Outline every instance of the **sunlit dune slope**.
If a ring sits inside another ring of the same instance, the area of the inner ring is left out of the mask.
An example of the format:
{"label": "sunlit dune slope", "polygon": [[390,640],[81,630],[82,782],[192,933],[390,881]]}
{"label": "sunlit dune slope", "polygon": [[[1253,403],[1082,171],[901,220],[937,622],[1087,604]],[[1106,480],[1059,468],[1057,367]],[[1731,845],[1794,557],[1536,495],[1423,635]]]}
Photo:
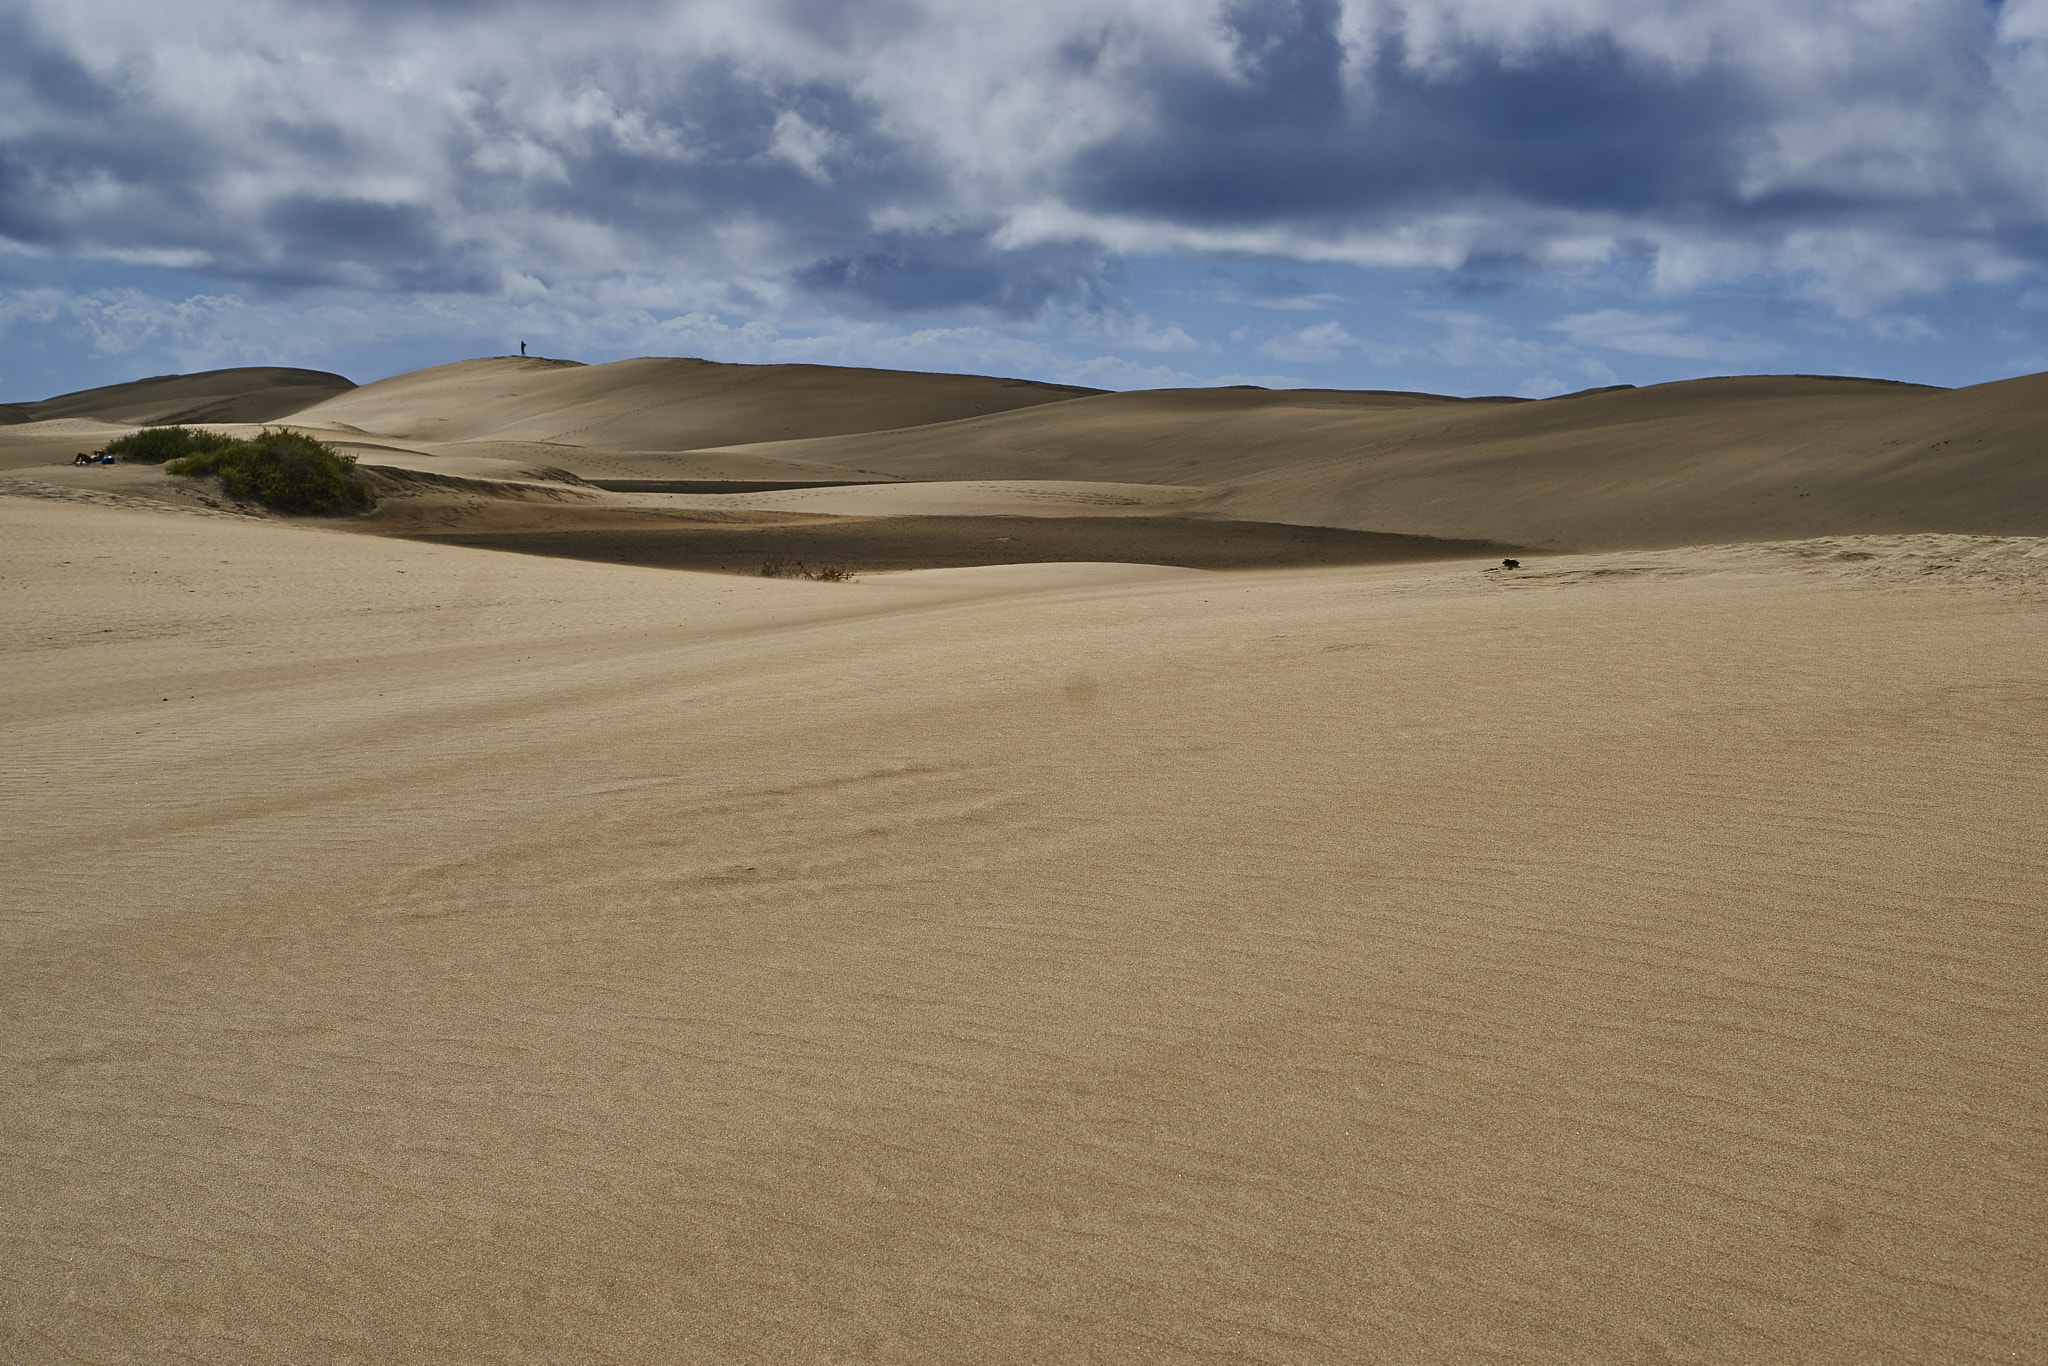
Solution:
{"label": "sunlit dune slope", "polygon": [[133,432],[135,428],[126,424],[85,417],[69,417],[0,425],[0,471],[32,470],[36,467],[66,463],[76,454],[100,449],[109,441]]}
{"label": "sunlit dune slope", "polygon": [[454,363],[379,381],[297,415],[306,426],[355,428],[374,435],[435,442],[475,441],[535,442],[636,451],[668,451],[919,425],[1073,399],[1098,391],[1019,380],[805,365],[735,365],[680,358],[643,358],[598,365],[529,358],[491,358]]}
{"label": "sunlit dune slope", "polygon": [[318,371],[280,367],[243,367],[183,375],[161,376],[57,396],[43,401],[0,405],[0,425],[70,418],[90,418],[137,425],[199,423],[261,423],[285,417],[356,387],[344,376]]}
{"label": "sunlit dune slope", "polygon": [[10,1366],[171,1361],[704,1366],[762,1362],[1597,1366],[2048,1361],[2048,1152],[2045,1147],[2048,542],[1891,539],[1565,558],[1516,574],[1469,565],[1226,574],[1080,566],[954,570],[824,585],[503,556],[210,514],[125,511],[0,497],[1,752],[0,1045],[0,1358]]}
{"label": "sunlit dune slope", "polygon": [[1951,391],[1876,381],[1787,376],[1710,379],[1526,403],[1361,393],[1220,390],[1125,392],[917,430],[750,447],[750,452],[872,468],[909,479],[1048,479],[1228,486],[1233,492],[1211,508],[1217,515],[1578,548],[1664,545],[1867,532],[1944,531],[2033,534],[2048,530],[2048,374]]}

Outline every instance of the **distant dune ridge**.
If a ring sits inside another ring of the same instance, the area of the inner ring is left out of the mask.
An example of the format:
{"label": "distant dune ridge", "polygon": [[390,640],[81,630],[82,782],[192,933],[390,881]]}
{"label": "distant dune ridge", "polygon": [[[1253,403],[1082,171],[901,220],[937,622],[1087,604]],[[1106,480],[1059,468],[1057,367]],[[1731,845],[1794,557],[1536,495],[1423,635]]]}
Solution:
{"label": "distant dune ridge", "polygon": [[247,367],[184,375],[167,375],[62,395],[38,402],[0,404],[0,426],[69,418],[90,418],[135,426],[264,422],[283,418],[355,387],[346,377],[325,372],[279,367]]}
{"label": "distant dune ridge", "polygon": [[750,453],[876,468],[906,478],[1092,479],[1223,486],[1232,492],[1219,509],[1252,518],[1591,549],[1830,534],[1940,530],[2048,533],[2048,465],[2040,416],[2048,407],[2048,374],[1952,391],[1872,381],[1789,377],[1710,379],[1524,403],[1346,392],[1207,390],[1120,393],[916,430],[749,447]]}
{"label": "distant dune ridge", "polygon": [[[358,387],[316,372],[244,370],[153,380],[24,405],[0,450],[0,465],[42,465],[93,432],[49,424],[50,417],[136,424],[212,407],[244,423],[288,419],[353,453],[365,466],[482,481],[464,498],[407,484],[364,531],[525,537],[537,553],[570,553],[593,529],[707,535],[702,512],[873,519],[940,515],[1171,516],[1211,523],[1297,525],[1562,552],[1859,534],[2048,534],[2048,468],[2039,416],[2048,405],[2048,374],[1950,390],[1887,381],[1806,376],[1731,377],[1595,391],[1538,401],[1362,391],[1176,390],[1111,393],[1018,380],[800,365],[759,366],[652,357],[595,366],[532,357],[459,361]],[[579,485],[574,528],[559,523],[572,512],[507,484],[567,479]],[[869,567],[902,567],[902,540],[893,530]],[[1091,558],[1117,559],[1116,532],[1106,526]],[[674,565],[704,558],[669,547],[644,562]],[[911,487],[773,490],[777,482]],[[705,483],[760,491],[703,494]],[[834,533],[860,559],[853,530]],[[1113,496],[1087,497],[1087,486],[1115,486]]]}
{"label": "distant dune ridge", "polygon": [[[2048,522],[2042,506],[2048,375],[1951,391],[1810,376],[1716,379],[1539,401],[1233,389],[1110,394],[976,377],[646,360],[599,366],[500,357],[354,387],[314,372],[225,371],[66,395],[0,425],[0,1001],[0,1361],[12,1366],[173,1361],[746,1366],[755,1362],[1600,1366],[2048,1362]],[[209,406],[235,435],[287,421],[355,456],[383,502],[362,518],[281,519],[150,466],[68,467],[77,446]],[[851,582],[762,576],[763,558],[857,569]]]}

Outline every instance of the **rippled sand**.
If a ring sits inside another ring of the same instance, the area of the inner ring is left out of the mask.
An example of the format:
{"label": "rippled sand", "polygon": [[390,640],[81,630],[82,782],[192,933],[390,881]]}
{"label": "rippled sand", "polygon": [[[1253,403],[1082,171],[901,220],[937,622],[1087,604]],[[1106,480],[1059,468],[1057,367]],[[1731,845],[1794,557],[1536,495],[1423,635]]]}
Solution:
{"label": "rippled sand", "polygon": [[66,495],[1,499],[6,1061],[0,1171],[0,1360],[54,1362],[2012,1362],[2044,1358],[2043,874],[2048,874],[2048,554],[2023,538],[1880,537],[1616,555],[1243,573],[1031,565],[808,584],[502,555]]}

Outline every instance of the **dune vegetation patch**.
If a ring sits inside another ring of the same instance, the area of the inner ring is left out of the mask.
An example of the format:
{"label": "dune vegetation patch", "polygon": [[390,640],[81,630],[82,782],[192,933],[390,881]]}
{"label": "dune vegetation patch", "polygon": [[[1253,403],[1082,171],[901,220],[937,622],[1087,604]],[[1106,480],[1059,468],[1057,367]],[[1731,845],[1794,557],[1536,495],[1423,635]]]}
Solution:
{"label": "dune vegetation patch", "polygon": [[127,462],[147,464],[158,464],[216,452],[234,444],[235,439],[203,429],[180,426],[146,428],[117,438],[104,444],[104,452]]}
{"label": "dune vegetation patch", "polygon": [[170,461],[165,467],[168,474],[184,477],[218,476],[224,493],[234,499],[252,501],[282,512],[316,515],[335,515],[368,510],[376,505],[375,496],[356,471],[356,458],[342,455],[331,446],[289,429],[269,429],[250,439],[218,439],[223,443]]}
{"label": "dune vegetation patch", "polygon": [[759,572],[761,577],[777,578],[782,577],[803,579],[822,582],[849,582],[856,577],[856,571],[841,565],[825,564],[810,566],[802,559],[783,556],[775,556],[765,559]]}

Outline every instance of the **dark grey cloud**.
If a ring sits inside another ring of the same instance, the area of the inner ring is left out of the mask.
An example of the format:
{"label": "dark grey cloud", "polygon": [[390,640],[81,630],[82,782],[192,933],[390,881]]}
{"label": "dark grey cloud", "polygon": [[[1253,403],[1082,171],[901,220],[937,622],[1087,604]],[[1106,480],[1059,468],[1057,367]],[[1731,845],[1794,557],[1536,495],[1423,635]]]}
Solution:
{"label": "dark grey cloud", "polygon": [[866,312],[921,313],[968,307],[986,310],[1005,320],[1035,317],[1055,303],[1080,312],[1097,311],[1111,304],[1117,268],[1097,250],[1076,245],[1042,245],[1007,251],[993,248],[986,232],[880,234],[860,251],[820,260],[796,273],[797,284],[808,291],[838,297]]}
{"label": "dark grey cloud", "polygon": [[[559,179],[473,170],[458,186],[472,207],[500,212],[528,209],[599,222],[658,248],[679,247],[734,220],[766,223],[798,252],[828,251],[866,236],[870,209],[879,202],[937,200],[944,182],[900,142],[876,128],[877,112],[844,89],[819,82],[778,83],[751,76],[722,60],[703,63],[678,82],[667,72],[615,68],[573,76],[572,85],[596,92],[634,117],[621,125],[599,124],[564,142]],[[489,91],[490,102],[451,147],[449,160],[474,167],[490,146],[518,138],[526,127],[518,88],[506,86]],[[777,148],[792,137],[791,128],[809,130],[830,151],[831,169],[807,168]],[[635,132],[643,126],[673,131],[677,147]]]}
{"label": "dark grey cloud", "polygon": [[91,71],[78,57],[41,35],[25,13],[0,11],[0,107],[16,111],[15,126],[0,136],[0,235],[30,246],[63,248],[94,236],[94,215],[70,207],[96,187],[116,186],[135,225],[106,235],[116,239],[188,232],[204,205],[179,187],[207,174],[213,157],[179,133],[176,118],[167,118],[127,82]]}
{"label": "dark grey cloud", "polygon": [[223,273],[254,281],[291,286],[357,280],[392,289],[481,293],[496,286],[498,272],[474,245],[445,239],[430,211],[421,205],[300,194],[279,198],[267,204],[260,221],[263,248],[271,264],[244,263]]}
{"label": "dark grey cloud", "polygon": [[[1745,154],[1772,131],[1773,95],[1739,67],[1714,61],[1679,72],[1643,61],[1600,33],[1525,54],[1471,44],[1448,69],[1418,69],[1398,29],[1382,34],[1362,85],[1348,87],[1335,0],[1272,0],[1233,8],[1225,21],[1238,61],[1228,68],[1163,61],[1133,76],[1151,118],[1076,154],[1063,185],[1071,201],[1090,210],[1199,226],[1300,222],[1332,228],[1392,222],[1417,211],[1518,207],[1674,219],[1733,230],[1913,210],[1932,198],[1926,189],[1852,190],[1807,186],[1753,196],[1744,193]],[[1499,256],[1471,262],[1482,269],[1506,264]],[[1507,208],[1506,237],[1518,228]]]}

